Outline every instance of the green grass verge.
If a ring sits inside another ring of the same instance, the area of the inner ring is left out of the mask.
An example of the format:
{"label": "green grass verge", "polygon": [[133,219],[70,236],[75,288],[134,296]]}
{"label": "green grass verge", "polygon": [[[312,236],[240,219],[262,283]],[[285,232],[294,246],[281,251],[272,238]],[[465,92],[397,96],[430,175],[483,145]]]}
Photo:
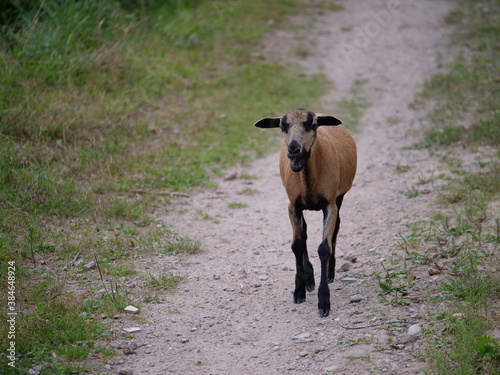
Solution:
{"label": "green grass verge", "polygon": [[[453,38],[455,48],[459,48],[463,53],[450,66],[448,72],[436,76],[427,83],[421,96],[421,101],[426,104],[430,102],[433,109],[428,117],[432,126],[417,147],[427,148],[433,153],[444,148],[448,156],[443,159],[453,173],[445,178],[450,181],[438,197],[443,209],[426,226],[415,226],[412,234],[405,239],[413,240],[412,259],[428,262],[448,263],[445,268],[452,275],[439,288],[436,300],[436,320],[431,319],[426,335],[429,343],[429,374],[497,374],[500,367],[500,349],[498,333],[498,305],[500,298],[500,276],[496,267],[500,243],[500,218],[497,211],[500,187],[499,171],[500,141],[500,72],[498,64],[500,57],[500,4],[495,0],[478,1],[461,0],[456,9],[446,16],[445,21],[453,24],[457,30]],[[476,152],[475,166],[462,166],[462,157],[468,153],[463,151]],[[423,248],[427,248],[423,254],[418,252]],[[441,272],[438,266],[434,271]]]}
{"label": "green grass verge", "polygon": [[[256,132],[252,125],[259,117],[279,114],[295,107],[309,106],[324,90],[323,78],[298,75],[285,66],[266,62],[258,53],[260,39],[296,9],[297,2],[292,0],[224,2],[180,0],[171,2],[155,1],[68,0],[22,1],[2,1],[0,39],[0,279],[8,280],[7,261],[15,262],[17,310],[16,337],[16,369],[1,364],[0,373],[24,373],[35,365],[44,366],[44,373],[58,374],[91,371],[88,366],[110,357],[105,343],[111,338],[109,318],[131,301],[125,286],[129,278],[137,277],[163,288],[174,286],[182,279],[170,278],[170,273],[151,278],[136,271],[129,260],[149,254],[190,254],[201,250],[203,245],[194,238],[180,236],[150,219],[151,208],[159,204],[167,210],[173,193],[213,185],[212,178],[230,165],[250,160],[266,153],[276,140],[263,132]],[[8,298],[4,294],[0,298],[0,319],[6,320]],[[0,337],[6,337],[8,327],[0,324]],[[0,349],[5,354],[9,344],[2,339]],[[96,267],[85,267],[92,261],[98,262]]]}
{"label": "green grass verge", "polygon": [[455,26],[457,30],[454,39],[454,48],[458,48],[462,51],[457,60],[450,65],[448,72],[438,75],[426,83],[420,98],[425,101],[431,100],[433,108],[429,116],[433,127],[418,146],[432,148],[453,145],[460,141],[472,145],[491,145],[496,147],[500,146],[500,111],[500,98],[497,94],[500,88],[500,71],[498,63],[500,44],[499,38],[500,32],[500,19],[498,2],[489,0],[481,2],[461,0],[458,8],[445,17],[445,21]]}

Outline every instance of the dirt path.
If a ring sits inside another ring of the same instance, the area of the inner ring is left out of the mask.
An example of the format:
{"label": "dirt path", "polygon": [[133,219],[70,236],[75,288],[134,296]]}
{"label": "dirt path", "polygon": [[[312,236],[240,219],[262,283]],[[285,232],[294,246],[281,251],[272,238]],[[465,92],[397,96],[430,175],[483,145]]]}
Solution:
{"label": "dirt path", "polygon": [[[424,217],[434,196],[432,183],[425,187],[431,192],[409,199],[405,193],[437,167],[424,151],[403,149],[417,140],[411,135],[419,132],[419,114],[408,108],[422,82],[437,69],[436,54],[445,46],[447,30],[442,20],[451,5],[444,1],[415,1],[357,0],[341,2],[345,10],[317,15],[302,16],[315,25],[308,35],[314,42],[314,54],[300,62],[306,71],[323,71],[335,85],[323,106],[349,96],[354,82],[364,81],[364,93],[371,105],[362,119],[361,131],[356,136],[359,153],[359,169],[353,189],[346,196],[341,214],[343,220],[338,241],[337,264],[350,263],[348,272],[338,271],[336,280],[331,285],[332,307],[330,317],[318,318],[316,292],[308,294],[306,302],[297,306],[292,303],[294,280],[294,257],[290,249],[291,231],[287,215],[287,200],[278,175],[277,153],[255,162],[251,168],[233,170],[237,178],[220,181],[218,188],[192,196],[174,212],[160,218],[177,232],[193,235],[203,241],[205,252],[184,258],[172,257],[155,259],[138,266],[156,270],[163,269],[189,277],[176,294],[166,296],[165,303],[145,305],[140,313],[148,323],[140,324],[142,331],[135,336],[143,344],[135,355],[118,358],[116,368],[130,366],[136,374],[361,374],[369,373],[410,374],[423,373],[426,363],[416,358],[423,353],[424,340],[406,333],[411,324],[425,324],[426,303],[417,301],[405,306],[393,306],[381,300],[376,274],[384,272],[379,261],[397,251],[397,233],[405,228],[405,224]],[[307,214],[310,256],[318,277],[319,261],[315,250],[321,238],[321,213]],[[295,44],[293,33],[278,31],[266,44],[264,51],[274,47],[276,52],[288,57]],[[340,326],[365,326],[384,321],[403,321],[411,323],[348,330]],[[414,293],[438,280],[421,273]],[[411,173],[398,173],[397,166],[411,166]],[[345,277],[357,279],[352,283],[339,281]],[[275,114],[256,113],[256,119]],[[350,302],[353,295],[359,295],[360,302]],[[240,208],[229,208],[228,203],[238,203]],[[353,256],[358,257],[355,263],[347,262]]]}

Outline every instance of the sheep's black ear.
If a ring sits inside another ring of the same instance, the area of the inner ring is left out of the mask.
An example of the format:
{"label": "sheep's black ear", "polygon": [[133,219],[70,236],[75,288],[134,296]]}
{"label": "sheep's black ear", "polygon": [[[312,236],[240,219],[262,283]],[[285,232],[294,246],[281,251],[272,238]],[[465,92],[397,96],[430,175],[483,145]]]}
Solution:
{"label": "sheep's black ear", "polygon": [[265,118],[258,121],[253,125],[260,128],[271,128],[280,127],[280,118]]}
{"label": "sheep's black ear", "polygon": [[332,116],[318,116],[317,119],[318,126],[333,126],[342,124],[342,121]]}

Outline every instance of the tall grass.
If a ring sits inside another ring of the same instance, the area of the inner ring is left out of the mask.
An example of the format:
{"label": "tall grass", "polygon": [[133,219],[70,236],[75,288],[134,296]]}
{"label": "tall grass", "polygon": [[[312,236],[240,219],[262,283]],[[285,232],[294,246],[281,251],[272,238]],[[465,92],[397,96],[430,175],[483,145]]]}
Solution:
{"label": "tall grass", "polygon": [[[445,21],[455,26],[456,31],[453,37],[454,47],[462,52],[450,66],[448,72],[438,75],[428,82],[422,94],[423,100],[431,103],[433,109],[429,117],[431,127],[418,146],[429,148],[432,152],[444,149],[458,160],[453,167],[454,176],[448,187],[440,194],[440,202],[455,213],[451,216],[440,213],[443,234],[437,236],[439,247],[444,255],[455,257],[454,266],[449,272],[453,275],[439,288],[447,300],[447,307],[439,316],[445,323],[432,322],[433,329],[429,331],[430,342],[430,373],[471,375],[482,374],[497,374],[500,367],[500,347],[496,327],[498,323],[498,300],[500,296],[500,278],[497,269],[491,266],[498,262],[499,226],[500,219],[494,209],[498,204],[500,185],[499,175],[500,139],[500,102],[498,93],[500,89],[500,72],[498,62],[500,58],[500,2],[493,0],[478,1],[460,0],[456,9],[446,16]],[[461,166],[461,158],[467,150],[476,153],[475,166],[467,170]]]}
{"label": "tall grass", "polygon": [[499,2],[490,0],[480,2],[468,0],[460,0],[460,6],[445,17],[445,21],[456,28],[453,47],[460,51],[458,58],[451,65],[448,72],[436,76],[426,84],[422,96],[423,100],[433,99],[432,104],[434,108],[430,114],[430,119],[435,126],[427,134],[420,146],[435,147],[452,145],[460,140],[473,145],[483,144],[498,147],[500,143],[500,129],[498,125],[500,121],[500,98],[497,93],[500,88],[500,71],[498,63],[500,44],[499,38],[500,32]]}
{"label": "tall grass", "polygon": [[[135,275],[123,262],[130,258],[153,252],[164,254],[198,251],[203,246],[195,239],[186,239],[183,243],[170,239],[185,238],[158,226],[150,217],[151,207],[160,204],[168,210],[169,192],[188,191],[201,186],[212,186],[211,179],[229,165],[247,161],[265,153],[275,140],[253,130],[252,124],[258,116],[277,114],[292,108],[311,104],[323,91],[322,78],[301,76],[284,66],[267,62],[259,53],[259,42],[264,34],[277,25],[296,8],[294,0],[263,1],[141,0],[128,1],[100,0],[2,0],[0,16],[0,276],[3,281],[7,274],[6,261],[16,261],[19,318],[18,333],[18,370],[2,367],[0,373],[25,372],[34,365],[43,364],[49,373],[65,373],[86,370],[85,357],[98,358],[103,352],[95,340],[107,340],[105,315],[114,314],[118,305],[93,292],[106,285],[121,302],[127,298],[114,275]],[[98,257],[99,273],[83,269],[84,264],[94,259],[94,253]],[[5,319],[6,298],[0,295],[0,318]],[[0,325],[0,336],[5,337],[5,325]],[[81,288],[89,293],[85,297],[77,291]],[[2,339],[0,346],[3,353],[6,345]],[[55,336],[58,330],[66,339]]]}

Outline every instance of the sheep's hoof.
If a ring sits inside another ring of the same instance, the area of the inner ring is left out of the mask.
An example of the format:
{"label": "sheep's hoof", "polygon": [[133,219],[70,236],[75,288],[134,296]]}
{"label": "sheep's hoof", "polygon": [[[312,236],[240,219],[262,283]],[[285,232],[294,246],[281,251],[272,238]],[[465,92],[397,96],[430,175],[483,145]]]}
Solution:
{"label": "sheep's hoof", "polygon": [[294,304],[301,304],[301,303],[305,302],[306,299],[304,295],[304,297],[300,297],[294,296],[293,300]]}
{"label": "sheep's hoof", "polygon": [[313,285],[307,285],[306,288],[307,292],[311,292],[314,291],[315,287],[315,284],[311,284]]}
{"label": "sheep's hoof", "polygon": [[318,302],[318,312],[320,317],[326,317],[329,315],[330,307],[330,303],[329,299],[320,298]]}
{"label": "sheep's hoof", "polygon": [[320,308],[318,311],[319,315],[321,318],[326,317],[329,315],[329,310],[331,309],[327,308]]}

